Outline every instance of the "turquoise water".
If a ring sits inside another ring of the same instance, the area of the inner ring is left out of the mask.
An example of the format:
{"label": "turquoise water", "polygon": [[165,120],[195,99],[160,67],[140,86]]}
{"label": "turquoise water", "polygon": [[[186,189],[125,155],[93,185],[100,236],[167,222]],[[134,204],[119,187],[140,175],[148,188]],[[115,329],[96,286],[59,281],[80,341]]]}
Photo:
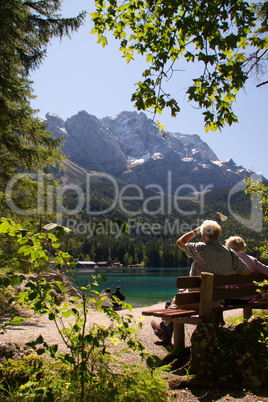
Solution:
{"label": "turquoise water", "polygon": [[[164,302],[170,299],[175,295],[177,290],[176,285],[176,280],[177,276],[187,276],[189,273],[189,268],[149,268],[149,269],[133,274],[118,274],[114,275],[104,274],[108,282],[104,283],[99,279],[98,282],[100,286],[94,288],[99,292],[105,288],[110,287],[113,293],[118,285],[121,287],[121,291],[126,297],[126,302],[131,304],[133,308],[150,306],[159,302]],[[91,282],[91,278],[90,274],[81,273],[77,273],[76,276],[79,282],[80,286],[86,286]]]}

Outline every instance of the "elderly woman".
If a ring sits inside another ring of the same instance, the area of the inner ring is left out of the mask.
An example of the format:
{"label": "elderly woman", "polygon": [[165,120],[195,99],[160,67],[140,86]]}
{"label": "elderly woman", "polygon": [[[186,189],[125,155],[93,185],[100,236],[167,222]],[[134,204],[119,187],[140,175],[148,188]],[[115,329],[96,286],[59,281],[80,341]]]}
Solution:
{"label": "elderly woman", "polygon": [[262,263],[255,258],[245,253],[246,248],[246,244],[242,238],[238,236],[230,236],[225,242],[226,247],[230,248],[231,249],[236,252],[241,259],[246,263],[251,273],[257,273],[259,272],[264,274],[268,276],[268,266]]}

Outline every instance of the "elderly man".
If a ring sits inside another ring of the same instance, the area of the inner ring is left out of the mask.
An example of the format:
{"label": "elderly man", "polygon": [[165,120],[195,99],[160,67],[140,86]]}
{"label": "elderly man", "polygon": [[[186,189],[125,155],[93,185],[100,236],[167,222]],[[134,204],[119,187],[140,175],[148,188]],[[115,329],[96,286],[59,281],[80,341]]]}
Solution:
{"label": "elderly man", "polygon": [[[179,248],[186,252],[186,255],[193,260],[190,273],[190,276],[194,276],[199,275],[203,272],[209,272],[218,275],[230,275],[233,271],[237,271],[238,274],[245,275],[251,274],[250,273],[248,266],[240,259],[236,253],[221,244],[220,240],[221,232],[221,226],[215,221],[209,220],[205,220],[201,226],[184,235],[177,240],[177,244]],[[189,241],[196,237],[200,232],[202,236],[202,242],[194,243]]]}
{"label": "elderly man", "polygon": [[[250,271],[247,265],[240,259],[236,253],[221,244],[220,240],[221,232],[221,226],[215,221],[209,220],[205,220],[201,226],[185,234],[178,239],[177,242],[178,247],[184,251],[189,258],[193,259],[190,274],[190,276],[196,276],[201,275],[201,272],[209,272],[218,275],[229,275],[233,273],[244,275],[250,274]],[[170,323],[166,326],[163,321],[159,324],[153,321],[151,324],[156,335],[166,343],[170,343],[173,330],[173,323]],[[224,324],[222,314],[214,317],[215,323],[220,325]],[[195,243],[190,241],[201,233],[202,238],[202,242]]]}

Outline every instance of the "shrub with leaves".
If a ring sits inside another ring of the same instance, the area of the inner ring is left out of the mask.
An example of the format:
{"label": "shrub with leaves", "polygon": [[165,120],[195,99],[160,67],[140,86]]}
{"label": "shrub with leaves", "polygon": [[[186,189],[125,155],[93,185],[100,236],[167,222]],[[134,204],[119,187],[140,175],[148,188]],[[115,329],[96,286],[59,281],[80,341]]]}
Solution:
{"label": "shrub with leaves", "polygon": [[[96,277],[92,277],[92,282],[85,288],[80,287],[79,282],[71,271],[72,263],[68,263],[70,255],[59,250],[58,238],[52,233],[46,234],[42,233],[34,234],[24,230],[9,219],[3,219],[0,228],[0,233],[15,237],[21,246],[17,252],[28,259],[32,267],[39,267],[39,261],[48,261],[49,257],[46,248],[48,242],[54,250],[54,256],[59,270],[64,265],[73,277],[74,285],[80,297],[72,297],[62,303],[53,291],[56,285],[59,290],[63,292],[64,285],[62,281],[47,282],[46,278],[41,276],[31,277],[23,290],[17,297],[19,303],[28,307],[38,314],[48,314],[49,319],[54,322],[67,349],[67,353],[58,353],[58,344],[48,345],[41,335],[31,345],[38,346],[37,355],[48,354],[54,359],[68,365],[70,372],[71,382],[76,384],[76,391],[80,396],[81,401],[85,400],[86,388],[98,380],[103,371],[113,377],[113,372],[110,367],[111,363],[115,363],[115,358],[109,354],[109,343],[122,343],[125,347],[139,351],[142,358],[148,357],[148,363],[153,367],[155,359],[146,352],[143,346],[136,337],[136,330],[131,325],[133,317],[129,314],[121,316],[110,308],[104,310],[111,323],[108,327],[94,323],[90,326],[86,324],[89,312],[90,300],[87,295],[93,286],[97,286]],[[0,287],[10,287],[21,282],[26,277],[12,273],[0,275]],[[15,317],[12,322],[17,324],[21,322],[21,317]],[[59,228],[55,228],[58,234],[65,234]],[[101,311],[102,309],[100,302],[95,305]],[[123,306],[131,309],[131,305],[123,304]],[[10,260],[12,264],[15,257],[11,256]],[[19,269],[19,257],[16,261]],[[142,323],[138,323],[139,328]]]}

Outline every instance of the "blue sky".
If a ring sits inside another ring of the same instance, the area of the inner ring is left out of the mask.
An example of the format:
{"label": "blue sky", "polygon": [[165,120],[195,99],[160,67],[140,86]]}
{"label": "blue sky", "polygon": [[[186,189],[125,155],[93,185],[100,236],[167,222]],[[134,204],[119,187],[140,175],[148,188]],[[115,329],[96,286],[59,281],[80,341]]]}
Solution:
{"label": "blue sky", "polygon": [[[99,118],[115,115],[123,111],[132,111],[136,110],[130,99],[135,89],[135,83],[141,79],[141,74],[147,63],[140,57],[129,64],[121,57],[121,53],[118,49],[119,42],[110,37],[108,46],[104,48],[97,43],[97,37],[89,33],[93,27],[88,17],[87,23],[71,39],[53,40],[48,50],[46,58],[41,67],[32,74],[33,87],[36,98],[32,103],[32,107],[40,110],[38,116],[43,116],[48,112],[56,113],[65,120],[83,110]],[[226,126],[222,131],[205,133],[202,112],[192,107],[187,101],[184,94],[184,90],[197,73],[198,66],[188,64],[186,70],[175,75],[168,88],[171,94],[180,100],[181,113],[175,118],[171,118],[169,110],[156,117],[164,124],[165,130],[187,134],[198,134],[213,150],[220,160],[226,160],[232,158],[236,163],[256,172],[261,172],[268,179],[268,101],[268,85],[257,89],[253,81],[247,83],[245,90],[239,93],[234,108],[240,122],[230,127]],[[82,10],[92,11],[93,7],[90,0],[64,0],[62,12],[63,16],[73,16]],[[146,113],[148,117],[152,117],[150,113]]]}

